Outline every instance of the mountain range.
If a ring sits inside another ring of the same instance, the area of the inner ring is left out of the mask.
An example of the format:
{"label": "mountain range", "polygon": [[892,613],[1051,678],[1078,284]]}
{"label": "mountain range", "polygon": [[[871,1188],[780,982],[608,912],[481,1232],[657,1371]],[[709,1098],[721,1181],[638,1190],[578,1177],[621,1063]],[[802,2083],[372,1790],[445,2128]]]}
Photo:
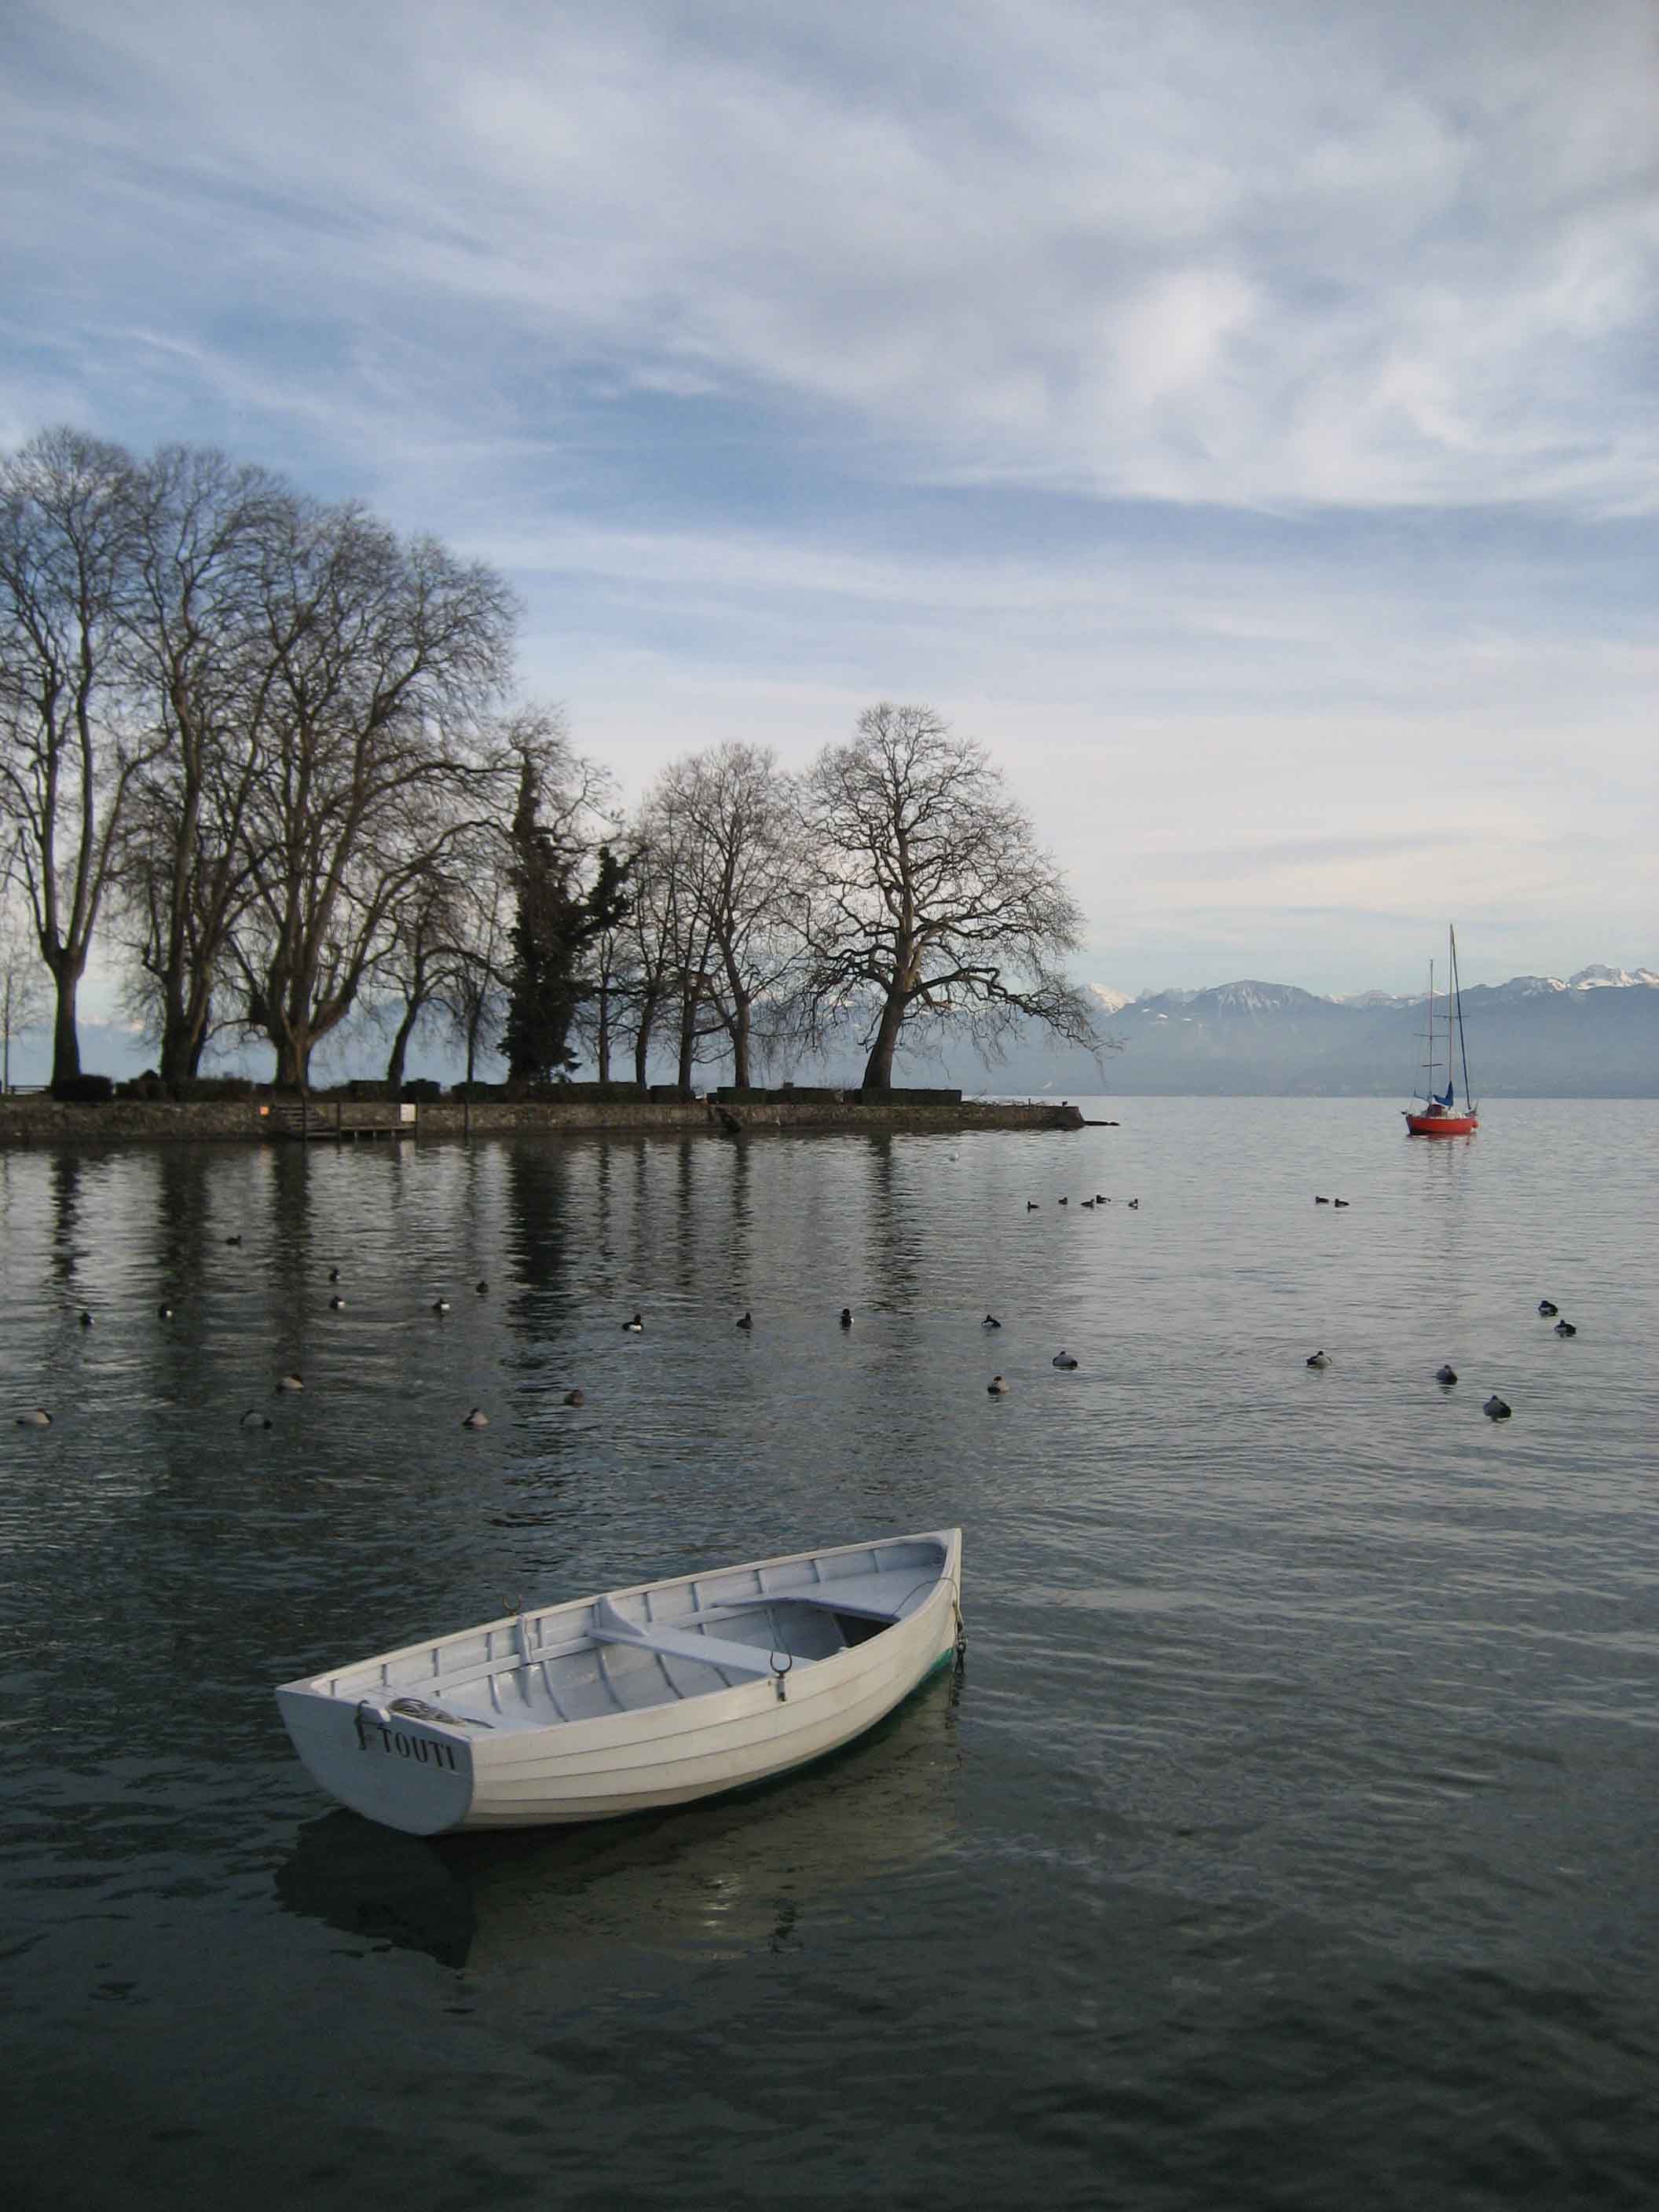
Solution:
{"label": "mountain range", "polygon": [[[1291,985],[1245,979],[1200,990],[1169,990],[1130,996],[1107,985],[1091,986],[1103,1030],[1121,1042],[1123,1050],[1108,1055],[1099,1076],[1082,1053],[1047,1051],[1028,1037],[993,1079],[1015,1087],[1115,1094],[1310,1095],[1405,1096],[1416,1085],[1422,1060],[1425,993],[1402,995],[1372,990],[1340,998],[1322,996]],[[1475,1096],[1659,1097],[1659,972],[1597,964],[1565,977],[1528,975],[1463,990],[1462,1010],[1471,1081]]]}
{"label": "mountain range", "polygon": [[[1131,995],[1105,984],[1090,985],[1101,1032],[1122,1044],[1097,1064],[1081,1051],[1053,1048],[1039,1033],[1021,1034],[1002,1062],[987,1070],[965,1046],[900,1057],[898,1082],[959,1085],[969,1092],[1091,1096],[1173,1095],[1407,1097],[1417,1085],[1423,1057],[1424,995],[1373,991],[1329,998],[1287,984],[1243,979],[1201,990],[1171,989]],[[1527,975],[1464,990],[1462,1002],[1472,1089],[1478,1097],[1659,1097],[1659,972],[1593,964],[1567,977]],[[94,1022],[82,1024],[82,1065],[118,1075],[137,1073],[154,1054],[131,1030]],[[318,1081],[381,1070],[385,1042],[367,1036],[343,1044],[318,1067]],[[12,1079],[39,1084],[46,1078],[50,1036],[36,1031],[13,1042]],[[452,1056],[440,1046],[411,1053],[410,1073],[454,1080]],[[237,1068],[266,1076],[270,1054],[253,1048],[215,1061],[210,1073]],[[817,1070],[796,1069],[797,1079],[857,1082],[856,1059]],[[720,1082],[724,1069],[698,1069],[699,1085]]]}

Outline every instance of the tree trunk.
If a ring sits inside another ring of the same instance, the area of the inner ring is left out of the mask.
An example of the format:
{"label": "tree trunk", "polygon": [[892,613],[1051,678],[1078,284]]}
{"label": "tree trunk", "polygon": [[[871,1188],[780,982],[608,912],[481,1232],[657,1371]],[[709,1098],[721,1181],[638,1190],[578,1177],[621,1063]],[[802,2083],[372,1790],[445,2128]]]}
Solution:
{"label": "tree trunk", "polygon": [[84,968],[85,959],[61,954],[53,969],[57,994],[53,1042],[52,1085],[79,1077],[81,1071],[76,1012],[78,986]]}
{"label": "tree trunk", "polygon": [[386,1082],[395,1093],[400,1091],[404,1079],[404,1069],[407,1047],[414,1028],[422,1010],[418,1003],[410,1002],[406,1006],[404,1014],[394,1036],[386,1066]]}
{"label": "tree trunk", "polygon": [[697,1040],[696,1016],[701,994],[695,990],[687,993],[682,1002],[678,1053],[678,1085],[682,1097],[690,1097],[692,1092],[696,1047]]}
{"label": "tree trunk", "polygon": [[860,1087],[866,1091],[888,1091],[892,1088],[892,1065],[903,1021],[905,1002],[902,994],[896,990],[890,992],[882,1012],[880,1023],[867,1061]]}
{"label": "tree trunk", "polygon": [[159,1067],[158,1072],[164,1084],[172,1085],[193,1076],[200,1056],[201,1041],[192,1037],[189,1018],[169,982],[165,993]]}
{"label": "tree trunk", "polygon": [[157,1073],[166,1085],[197,1079],[209,1035],[209,1005],[204,994],[192,989],[183,1000],[175,1003],[164,993]]}
{"label": "tree trunk", "polygon": [[608,1084],[611,1079],[611,1054],[610,989],[608,982],[602,980],[599,990],[596,1049],[597,1078],[600,1085]]}
{"label": "tree trunk", "polygon": [[648,1081],[648,1060],[651,1039],[654,1025],[656,1009],[655,998],[652,997],[641,1002],[634,1046],[635,1079],[642,1091],[647,1088]]}
{"label": "tree trunk", "polygon": [[303,1093],[308,1090],[308,1066],[312,1042],[308,1036],[292,1036],[272,1039],[277,1055],[276,1082],[277,1088],[299,1090]]}
{"label": "tree trunk", "polygon": [[735,998],[733,1018],[730,1032],[732,1048],[734,1086],[741,1088],[750,1087],[751,1082],[750,1050],[751,1022],[750,1008],[746,998],[739,995]]}

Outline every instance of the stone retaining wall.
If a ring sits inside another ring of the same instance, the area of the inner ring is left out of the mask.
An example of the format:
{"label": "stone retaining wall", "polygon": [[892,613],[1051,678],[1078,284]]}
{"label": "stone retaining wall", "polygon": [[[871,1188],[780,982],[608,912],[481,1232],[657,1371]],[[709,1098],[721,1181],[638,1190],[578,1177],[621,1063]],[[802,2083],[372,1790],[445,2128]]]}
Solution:
{"label": "stone retaining wall", "polygon": [[[901,1091],[878,1104],[860,1099],[723,1105],[714,1100],[643,1101],[579,1099],[566,1103],[479,1101],[470,1110],[474,1134],[603,1132],[645,1133],[691,1131],[724,1134],[815,1130],[912,1131],[974,1129],[1055,1130],[1083,1127],[1081,1115],[1070,1105],[908,1100]],[[0,1146],[178,1140],[259,1141],[272,1134],[258,1102],[176,1103],[121,1100],[97,1105],[67,1104],[42,1095],[0,1100]],[[459,1136],[465,1123],[462,1103],[447,1100],[419,1105],[416,1134],[422,1139]],[[342,1127],[372,1121],[386,1109],[344,1103]]]}

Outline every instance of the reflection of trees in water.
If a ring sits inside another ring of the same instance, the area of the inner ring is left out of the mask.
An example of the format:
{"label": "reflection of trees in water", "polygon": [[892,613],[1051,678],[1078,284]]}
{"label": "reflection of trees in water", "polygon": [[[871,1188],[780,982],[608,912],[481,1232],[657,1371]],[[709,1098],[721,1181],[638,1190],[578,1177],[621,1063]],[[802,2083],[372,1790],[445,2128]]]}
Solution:
{"label": "reflection of trees in water", "polygon": [[210,1154],[193,1144],[169,1144],[154,1148],[155,1180],[149,1281],[154,1286],[156,1303],[168,1301],[187,1319],[185,1327],[158,1329],[155,1353],[168,1395],[187,1400],[200,1376],[202,1364],[200,1341],[202,1287],[208,1264]]}
{"label": "reflection of trees in water", "polygon": [[49,1172],[49,1205],[52,1225],[48,1265],[52,1281],[67,1295],[73,1295],[77,1263],[82,1255],[77,1241],[82,1211],[84,1162],[77,1152],[66,1148],[52,1153]]}
{"label": "reflection of trees in water", "polygon": [[572,1199],[569,1156],[562,1144],[513,1144],[507,1148],[504,1181],[502,1241],[519,1285],[504,1308],[509,1324],[522,1338],[535,1342],[562,1335],[569,1309],[568,1276],[572,1237]]}
{"label": "reflection of trees in water", "polygon": [[872,1133],[866,1139],[868,1160],[866,1233],[872,1290],[877,1299],[897,1315],[913,1311],[920,1283],[917,1225],[912,1217],[912,1204],[897,1174],[892,1136]]}
{"label": "reflection of trees in water", "polygon": [[733,1299],[741,1306],[750,1306],[753,1298],[754,1243],[753,1157],[750,1140],[741,1137],[720,1146],[714,1156],[726,1168],[729,1222],[725,1239]]}
{"label": "reflection of trees in water", "polygon": [[[465,1233],[456,1239],[458,1249],[464,1246],[468,1267],[477,1267],[487,1279],[490,1271],[487,1263],[488,1245],[483,1232],[492,1182],[492,1170],[499,1160],[498,1148],[469,1143],[459,1148],[458,1158],[453,1147],[443,1163],[450,1172],[445,1185],[455,1190],[454,1212]],[[392,1148],[400,1153],[405,1148],[400,1144]]]}
{"label": "reflection of trees in water", "polygon": [[875,1731],[794,1777],[701,1806],[583,1827],[420,1840],[337,1810],[303,1825],[274,1882],[285,1909],[514,1987],[626,1948],[732,1958],[787,1946],[821,1907],[841,1893],[919,1869],[951,1845],[960,1675],[937,1675]]}
{"label": "reflection of trees in water", "polygon": [[210,1158],[203,1148],[189,1144],[167,1144],[155,1148],[155,1203],[154,1220],[155,1280],[170,1294],[182,1294],[185,1285],[199,1283],[204,1269],[209,1240],[208,1178]]}
{"label": "reflection of trees in water", "polygon": [[[647,1303],[653,1292],[673,1291],[691,1300],[704,1301],[717,1283],[721,1298],[749,1264],[752,1234],[751,1158],[748,1144],[718,1142],[700,1132],[676,1136],[603,1138],[564,1150],[566,1220],[577,1225],[570,1247],[593,1270],[595,1295],[623,1309]],[[713,1202],[715,1193],[730,1199],[729,1219],[726,1206]]]}
{"label": "reflection of trees in water", "polygon": [[700,1264],[701,1223],[696,1184],[696,1150],[705,1140],[683,1135],[677,1140],[672,1183],[674,1203],[670,1214],[674,1228],[676,1287],[692,1297],[708,1288],[708,1271]]}
{"label": "reflection of trees in water", "polygon": [[265,1197],[270,1249],[265,1279],[276,1351],[282,1365],[305,1373],[307,1351],[307,1280],[314,1266],[325,1273],[327,1258],[313,1259],[313,1231],[316,1214],[327,1209],[320,1195],[324,1170],[332,1164],[313,1157],[310,1144],[287,1142],[272,1146]]}

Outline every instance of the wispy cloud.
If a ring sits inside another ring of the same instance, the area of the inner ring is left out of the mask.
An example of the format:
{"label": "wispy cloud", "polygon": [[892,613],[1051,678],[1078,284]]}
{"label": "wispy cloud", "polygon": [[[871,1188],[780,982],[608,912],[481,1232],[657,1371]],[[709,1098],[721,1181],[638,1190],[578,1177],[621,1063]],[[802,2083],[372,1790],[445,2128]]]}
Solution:
{"label": "wispy cloud", "polygon": [[7,126],[22,172],[52,183],[15,197],[11,247],[46,285],[66,228],[124,293],[157,276],[157,240],[206,305],[246,301],[251,270],[274,323],[428,321],[426,373],[486,371],[487,388],[606,365],[646,391],[757,392],[781,404],[828,404],[914,441],[915,465],[953,482],[1019,480],[1162,501],[1383,505],[1545,499],[1598,509],[1652,506],[1656,445],[1632,347],[1650,327],[1655,255],[1651,11],[1624,0],[1588,11],[1480,0],[1455,11],[1276,9],[1211,4],[1132,17],[1079,3],[930,11],[899,27],[872,3],[793,27],[758,7],[629,6],[246,10],[62,0],[32,16],[39,70],[15,75]]}
{"label": "wispy cloud", "polygon": [[[569,702],[580,732],[636,776],[709,736],[762,735],[802,759],[872,696],[929,696],[994,744],[1097,917],[1099,958],[1184,940],[1196,963],[1225,936],[1199,902],[1221,880],[1264,957],[1346,959],[1335,988],[1365,985],[1411,901],[1527,902],[1542,966],[1551,931],[1582,930],[1584,957],[1652,957],[1638,891],[1656,828],[1648,779],[1659,441],[1650,405],[1659,206],[1652,121],[1659,40],[1647,0],[1478,0],[1382,9],[1204,0],[1138,11],[1066,0],[908,10],[865,0],[805,14],[744,0],[483,0],[477,6],[19,0],[0,83],[0,229],[13,276],[1,304],[0,440],[66,416],[128,441],[215,440],[329,491],[356,492],[510,568],[531,605],[526,679]],[[1326,914],[1376,916],[1334,952]]]}

